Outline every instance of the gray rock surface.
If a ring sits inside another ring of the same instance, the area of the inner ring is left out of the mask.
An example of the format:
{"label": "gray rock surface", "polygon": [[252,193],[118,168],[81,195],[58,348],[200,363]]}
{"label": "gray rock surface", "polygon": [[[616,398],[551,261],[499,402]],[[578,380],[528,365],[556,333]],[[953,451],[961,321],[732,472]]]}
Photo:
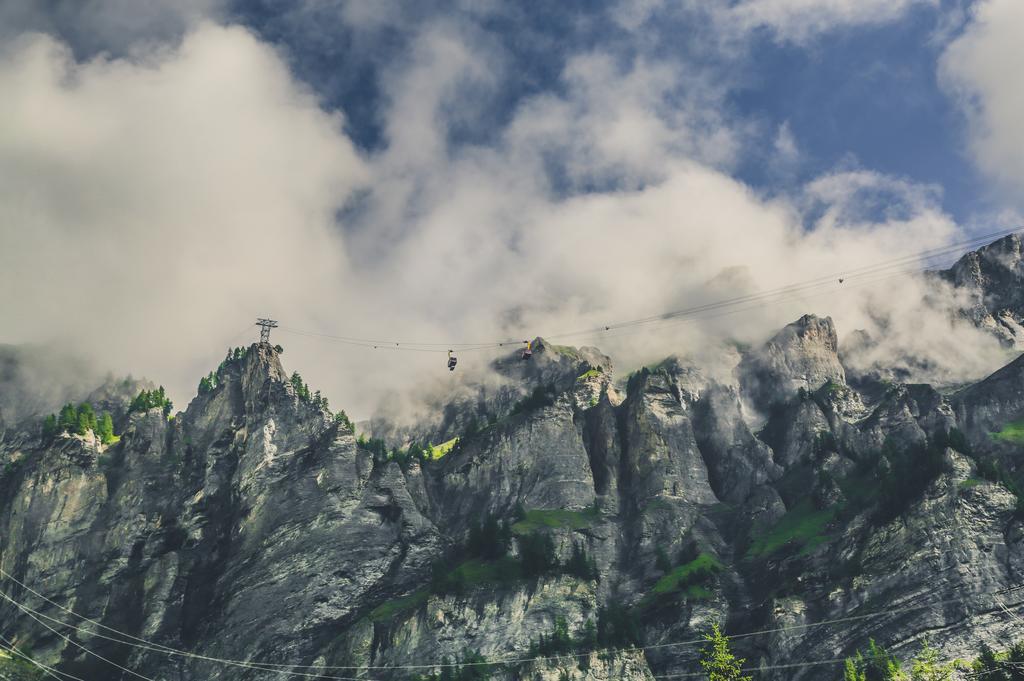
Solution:
{"label": "gray rock surface", "polygon": [[963,313],[980,327],[989,330],[1006,344],[1024,350],[1024,259],[1022,255],[1022,241],[1019,234],[1012,234],[965,255],[948,270],[941,273],[941,277],[954,285],[964,300]]}
{"label": "gray rock surface", "polygon": [[[1011,488],[1024,472],[1024,445],[1006,428],[1024,418],[1024,372],[1020,360],[952,396],[928,386],[893,383],[868,394],[847,382],[831,320],[807,315],[742,357],[735,387],[721,384],[676,357],[632,375],[620,394],[614,387],[611,363],[598,350],[557,347],[537,338],[529,364],[511,354],[417,425],[370,424],[389,449],[460,438],[441,458],[403,458],[363,440],[294,388],[272,347],[257,344],[219,370],[217,384],[169,419],[158,409],[128,414],[125,394],[102,392],[116,414],[121,441],[106,447],[91,435],[42,438],[37,416],[8,423],[0,437],[0,569],[58,604],[121,632],[188,653],[180,656],[106,640],[92,624],[68,630],[69,615],[8,578],[0,591],[51,620],[33,619],[6,600],[0,604],[0,635],[31,648],[36,658],[86,680],[135,678],[78,647],[153,679],[266,681],[297,677],[271,665],[300,665],[303,674],[392,680],[420,678],[479,652],[491,679],[632,680],[698,672],[699,640],[713,621],[740,635],[733,646],[751,665],[767,667],[842,657],[865,647],[869,637],[909,657],[927,636],[946,658],[973,656],[982,641],[999,648],[1024,634],[1013,614],[1024,606],[1024,576],[1024,507]],[[1012,240],[964,265],[963,282],[996,280],[1019,269]],[[765,669],[757,679],[839,679],[838,666]],[[496,558],[469,544],[489,517],[507,540],[507,554]],[[539,545],[560,564],[527,569]],[[574,642],[550,643],[560,626]],[[1016,298],[1005,292],[994,306],[1013,307]]]}
{"label": "gray rock surface", "polygon": [[762,347],[746,354],[740,362],[737,372],[743,394],[748,398],[756,409],[766,412],[779,404],[787,401],[801,389],[814,392],[828,382],[845,383],[845,372],[838,356],[838,337],[831,317],[820,318],[814,315],[806,315],[787,326]]}

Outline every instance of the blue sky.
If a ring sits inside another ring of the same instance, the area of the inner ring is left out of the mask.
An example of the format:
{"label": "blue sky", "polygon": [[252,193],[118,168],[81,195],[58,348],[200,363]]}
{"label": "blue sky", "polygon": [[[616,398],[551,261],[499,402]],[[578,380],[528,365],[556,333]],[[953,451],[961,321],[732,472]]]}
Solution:
{"label": "blue sky", "polygon": [[[501,90],[487,92],[471,115],[449,121],[450,144],[486,144],[502,130],[524,98],[564,90],[563,69],[571,56],[598,49],[626,63],[638,59],[655,59],[702,71],[729,84],[720,104],[723,114],[762,128],[761,139],[747,139],[747,154],[729,172],[763,192],[791,191],[818,175],[838,168],[865,168],[942,187],[942,207],[963,224],[982,219],[1000,207],[968,151],[969,134],[961,108],[939,84],[937,64],[943,51],[969,21],[970,0],[903,1],[905,8],[886,20],[867,20],[834,22],[806,37],[781,36],[775,26],[759,26],[724,47],[708,11],[699,2],[653,3],[640,26],[623,26],[619,16],[630,3],[571,0],[556,3],[356,2],[341,0],[187,0],[179,4],[156,2],[147,13],[113,2],[76,3],[60,0],[34,6],[26,0],[9,0],[6,31],[44,30],[68,42],[80,60],[102,55],[125,56],[142,41],[175,41],[199,18],[243,25],[280,50],[296,77],[314,89],[324,109],[344,111],[348,135],[359,148],[371,154],[385,146],[386,77],[415,59],[410,48],[423,28],[446,22],[465,31],[465,37],[495,59]],[[782,169],[766,160],[771,148],[765,136],[784,125],[800,152],[799,162]]]}
{"label": "blue sky", "polygon": [[502,56],[502,87],[473,118],[461,121],[450,130],[452,145],[485,143],[504,126],[523,98],[564,89],[561,75],[568,56],[599,48],[624,61],[649,57],[701,68],[734,81],[723,103],[728,115],[753,122],[770,132],[785,125],[800,150],[800,162],[784,171],[764,159],[770,146],[752,152],[733,170],[738,178],[767,193],[790,190],[820,174],[838,168],[861,167],[942,187],[942,207],[964,224],[997,208],[968,151],[966,122],[957,105],[940,86],[936,66],[941,53],[967,22],[959,5],[914,3],[895,21],[840,26],[800,43],[779,39],[766,27],[749,33],[740,49],[725,49],[699,34],[708,27],[699,12],[664,12],[651,17],[639,30],[629,31],[614,21],[615,3],[572,2],[546,3],[510,3],[501,11],[485,17],[451,9],[451,3],[406,3],[398,14],[401,22],[356,27],[337,20],[336,6],[328,2],[314,10],[297,11],[287,2],[238,2],[229,10],[233,17],[284,49],[297,76],[314,87],[326,107],[344,110],[352,140],[370,152],[387,143],[382,137],[382,77],[409,57],[409,45],[421,24],[455,17],[472,26],[474,38]]}
{"label": "blue sky", "polygon": [[[754,46],[749,87],[735,94],[736,107],[751,116],[762,115],[777,123],[788,121],[806,156],[797,182],[847,162],[943,187],[943,206],[961,221],[991,208],[984,184],[966,149],[967,128],[955,104],[940,88],[935,67],[942,46],[934,41],[942,13],[931,7],[920,7],[910,11],[904,20],[892,24],[837,31],[822,44],[810,48],[778,44],[761,36]],[[772,186],[774,181],[761,165],[744,169],[743,176],[754,184]]]}

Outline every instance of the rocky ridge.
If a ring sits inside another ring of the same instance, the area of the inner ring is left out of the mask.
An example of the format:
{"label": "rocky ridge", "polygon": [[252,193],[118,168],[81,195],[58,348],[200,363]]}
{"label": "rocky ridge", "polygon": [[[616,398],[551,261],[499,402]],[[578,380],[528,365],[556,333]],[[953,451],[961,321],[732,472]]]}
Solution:
{"label": "rocky ridge", "polygon": [[[595,349],[557,347],[538,339],[530,363],[511,356],[493,367],[504,380],[468,388],[414,428],[371,427],[387,441],[383,450],[295,390],[273,348],[257,344],[221,368],[216,384],[169,420],[160,409],[118,415],[119,442],[107,447],[90,436],[42,437],[34,420],[7,426],[0,440],[0,556],[3,590],[40,620],[6,600],[0,604],[0,637],[30,648],[37,659],[83,679],[131,679],[116,664],[153,679],[295,679],[274,665],[298,665],[313,678],[413,679],[453,670],[440,664],[478,660],[479,679],[645,679],[697,672],[695,640],[715,621],[734,633],[771,630],[733,643],[764,680],[840,678],[839,666],[773,668],[852,654],[872,638],[900,653],[912,654],[927,637],[947,658],[972,656],[983,641],[998,648],[1024,633],[1008,612],[1023,604],[1024,562],[1024,505],[1014,487],[1023,472],[1024,392],[1021,359],[951,396],[926,385],[848,385],[832,320],[807,314],[743,356],[732,384],[722,384],[676,357],[615,383],[610,360]],[[42,625],[73,619],[26,587],[109,628],[190,654],[174,655],[111,641],[92,625],[54,633]],[[396,456],[412,443],[450,443],[443,455]],[[996,310],[1013,308],[1012,296],[982,295]],[[1018,262],[984,252],[975,262]]]}

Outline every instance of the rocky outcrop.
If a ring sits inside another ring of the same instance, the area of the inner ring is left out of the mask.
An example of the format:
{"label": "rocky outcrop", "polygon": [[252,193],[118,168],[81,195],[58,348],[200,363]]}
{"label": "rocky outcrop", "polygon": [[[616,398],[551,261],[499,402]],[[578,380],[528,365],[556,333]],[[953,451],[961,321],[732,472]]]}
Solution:
{"label": "rocky outcrop", "polygon": [[[397,465],[373,466],[370,455],[356,446],[354,436],[296,395],[271,347],[254,345],[244,359],[226,367],[216,390],[193,401],[188,410],[169,422],[158,409],[133,417],[118,445],[100,453],[94,443],[63,437],[43,449],[32,466],[15,472],[6,485],[17,490],[5,504],[6,529],[0,542],[4,569],[64,600],[81,613],[136,636],[144,635],[206,655],[250,660],[311,659],[342,622],[354,620],[381,595],[409,588],[423,579],[442,542],[438,530],[420,512]],[[63,644],[61,639],[44,639],[35,649],[61,646],[67,667],[95,678],[112,678],[110,666]],[[156,670],[163,664],[153,654],[92,640],[113,661]],[[231,678],[233,673],[192,658],[180,668],[194,678]],[[33,609],[47,605],[20,591]]]}
{"label": "rocky outcrop", "polygon": [[1018,348],[1024,348],[1024,264],[1022,257],[1022,242],[1019,234],[1012,234],[965,255],[949,269],[941,273],[942,278],[955,286],[958,294],[963,300],[962,306],[963,314],[981,328],[988,330],[1001,339],[1005,344]]}
{"label": "rocky outcrop", "polygon": [[989,435],[1002,429],[1007,423],[1020,418],[1024,411],[1024,392],[1020,389],[1024,382],[1024,355],[1010,363],[982,381],[959,392],[953,400],[959,421],[977,444],[987,444],[990,440]]}
{"label": "rocky outcrop", "polygon": [[820,318],[813,315],[806,315],[788,325],[762,347],[745,354],[736,370],[743,395],[759,410],[766,413],[776,406],[788,400],[801,389],[813,392],[831,381],[841,384],[845,383],[845,372],[838,356],[838,338],[831,317]]}

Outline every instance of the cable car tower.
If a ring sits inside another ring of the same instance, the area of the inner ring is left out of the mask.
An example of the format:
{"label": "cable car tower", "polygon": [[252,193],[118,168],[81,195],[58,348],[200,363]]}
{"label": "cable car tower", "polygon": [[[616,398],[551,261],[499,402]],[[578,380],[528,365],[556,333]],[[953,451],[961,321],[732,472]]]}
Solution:
{"label": "cable car tower", "polygon": [[260,343],[269,345],[271,329],[278,327],[278,321],[269,319],[258,318],[256,324],[256,325],[261,327],[260,336]]}

